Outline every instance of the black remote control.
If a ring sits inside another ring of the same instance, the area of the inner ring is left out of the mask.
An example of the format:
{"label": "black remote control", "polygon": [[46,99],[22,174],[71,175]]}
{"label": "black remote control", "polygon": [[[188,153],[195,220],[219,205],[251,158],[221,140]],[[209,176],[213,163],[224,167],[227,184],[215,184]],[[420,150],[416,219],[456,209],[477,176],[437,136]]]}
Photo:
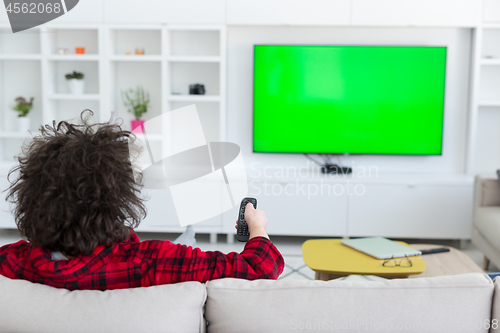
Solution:
{"label": "black remote control", "polygon": [[246,197],[241,202],[238,214],[237,235],[237,240],[241,242],[245,242],[248,241],[249,237],[249,232],[247,223],[246,223],[244,215],[246,206],[250,201],[256,210],[257,206],[257,200],[254,198]]}
{"label": "black remote control", "polygon": [[433,254],[438,253],[448,252],[451,250],[448,248],[434,248],[436,249],[422,250],[421,251],[421,255]]}

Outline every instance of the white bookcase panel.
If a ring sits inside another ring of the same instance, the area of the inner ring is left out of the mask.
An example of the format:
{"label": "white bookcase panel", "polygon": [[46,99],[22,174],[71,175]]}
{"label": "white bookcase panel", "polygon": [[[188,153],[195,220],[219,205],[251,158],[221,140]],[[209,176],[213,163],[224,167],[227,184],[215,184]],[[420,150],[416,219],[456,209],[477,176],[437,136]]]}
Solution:
{"label": "white bookcase panel", "polygon": [[49,42],[49,52],[56,55],[59,48],[65,48],[69,49],[70,54],[76,54],[76,47],[85,47],[85,54],[99,54],[98,41],[98,29],[48,29],[43,33],[47,34]]}
{"label": "white bookcase panel", "polygon": [[487,58],[491,57],[493,58],[500,59],[500,28],[498,29],[485,29],[483,33],[483,41],[482,50],[481,54],[482,58]]}
{"label": "white bookcase panel", "polygon": [[189,85],[199,83],[204,85],[206,91],[206,95],[219,95],[220,90],[219,71],[219,63],[197,63],[175,62],[170,63],[171,83],[170,81],[171,89],[170,94],[189,94]]}
{"label": "white bookcase panel", "polygon": [[[162,113],[162,95],[161,72],[161,62],[120,62],[111,63],[111,96],[113,104],[111,110],[117,112],[117,115],[125,120],[124,128],[130,128],[130,120],[134,119],[133,115],[127,111],[127,109],[123,103],[122,95],[122,91],[130,89],[136,89],[139,85],[146,90],[150,96],[150,108],[143,118],[145,120],[149,120]],[[160,133],[160,128],[159,126],[155,133]]]}
{"label": "white bookcase panel", "polygon": [[18,156],[21,152],[21,148],[23,145],[29,138],[9,138],[1,140],[0,149],[1,157],[4,163],[10,163],[14,164],[17,160],[16,156]]}
{"label": "white bookcase panel", "polygon": [[170,55],[177,56],[220,56],[220,35],[219,31],[209,31],[211,30],[203,31],[181,30],[170,30]]}
{"label": "white bookcase panel", "polygon": [[90,122],[95,123],[100,122],[100,110],[98,101],[90,101],[82,100],[78,101],[74,100],[52,100],[48,103],[48,107],[51,111],[53,118],[57,122],[63,120],[69,120],[79,122],[81,113],[85,110],[91,110],[94,114]]}
{"label": "white bookcase panel", "polygon": [[81,100],[99,100],[101,95],[97,94],[83,94],[79,95],[71,94],[52,94],[47,97],[51,100],[76,100],[74,101]]}
{"label": "white bookcase panel", "polygon": [[[10,185],[5,176],[0,179],[0,228],[13,229],[17,227],[14,222],[13,215],[11,212],[12,208],[13,208],[11,204],[5,200],[7,193],[2,191],[7,189]],[[1,148],[1,141],[0,146]]]}
{"label": "white bookcase panel", "polygon": [[52,76],[50,82],[53,84],[48,87],[51,94],[69,94],[69,85],[65,76],[67,74],[76,71],[84,73],[85,87],[85,94],[99,94],[99,67],[97,61],[50,61],[49,64],[51,75]]}
{"label": "white bookcase panel", "polygon": [[492,173],[500,167],[500,149],[498,149],[498,143],[500,143],[500,105],[497,107],[480,107],[478,112],[477,123],[478,130],[476,140],[474,162],[475,160],[475,173]]}
{"label": "white bookcase panel", "polygon": [[472,54],[472,63],[471,100],[469,122],[469,150],[467,158],[467,173],[473,175],[479,173],[490,173],[499,168],[500,162],[500,137],[498,129],[500,125],[500,23],[500,11],[500,0],[483,0],[483,22],[473,30],[474,40]]}
{"label": "white bookcase panel", "polygon": [[113,55],[124,55],[128,52],[132,55],[134,55],[136,49],[143,49],[146,55],[161,55],[162,52],[161,47],[161,29],[147,30],[137,30],[115,29],[110,31],[111,41],[109,45],[111,47],[110,54]]}
{"label": "white bookcase panel", "polygon": [[478,95],[480,103],[491,101],[498,101],[500,98],[500,66],[481,66],[480,77],[479,93]]}
{"label": "white bookcase panel", "polygon": [[37,129],[42,122],[42,94],[41,87],[42,83],[41,74],[41,66],[40,61],[10,60],[0,60],[0,78],[1,82],[0,87],[1,88],[0,95],[0,132],[17,132],[17,119],[18,113],[11,109],[16,104],[15,99],[21,96],[27,99],[34,97],[34,106],[29,115],[32,119],[31,124],[31,130]]}
{"label": "white bookcase panel", "polygon": [[10,28],[0,28],[0,54],[40,54],[41,50],[40,43],[40,29],[32,29],[25,31],[20,32],[13,34]]}

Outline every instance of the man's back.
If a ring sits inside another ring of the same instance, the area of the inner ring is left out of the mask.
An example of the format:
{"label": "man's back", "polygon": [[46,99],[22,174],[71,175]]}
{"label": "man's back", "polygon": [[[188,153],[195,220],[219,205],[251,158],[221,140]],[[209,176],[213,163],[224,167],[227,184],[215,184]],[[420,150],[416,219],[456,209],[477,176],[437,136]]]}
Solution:
{"label": "man's back", "polygon": [[198,248],[194,248],[168,241],[140,241],[136,234],[132,233],[130,239],[107,248],[99,244],[90,255],[80,255],[68,260],[52,260],[50,250],[33,246],[30,242],[22,241],[0,248],[0,274],[13,279],[23,279],[33,282],[71,290],[80,289],[88,289],[107,290],[140,287],[189,281],[205,282],[209,280],[227,277],[250,279],[276,279],[283,270],[284,264],[282,256],[270,240],[264,237],[256,237],[247,242],[244,250],[240,253],[203,252]]}
{"label": "man's back", "polygon": [[[9,188],[7,197],[14,206],[15,221],[21,235],[28,240],[0,247],[0,274],[13,279],[21,279],[66,289],[113,289],[137,287],[188,281],[204,281],[225,277],[252,279],[266,278],[276,279],[283,270],[283,258],[271,242],[265,230],[268,221],[264,212],[256,209],[250,204],[244,212],[250,234],[250,239],[241,253],[204,252],[197,248],[174,244],[168,241],[140,241],[133,231],[147,214],[143,201],[141,177],[135,175],[136,162],[128,141],[134,142],[134,134],[112,123],[91,124],[83,112],[81,116],[82,124],[74,124],[64,121],[41,128],[41,135],[34,136],[18,158],[19,163],[10,173],[13,179]],[[68,259],[56,260],[56,252]]]}

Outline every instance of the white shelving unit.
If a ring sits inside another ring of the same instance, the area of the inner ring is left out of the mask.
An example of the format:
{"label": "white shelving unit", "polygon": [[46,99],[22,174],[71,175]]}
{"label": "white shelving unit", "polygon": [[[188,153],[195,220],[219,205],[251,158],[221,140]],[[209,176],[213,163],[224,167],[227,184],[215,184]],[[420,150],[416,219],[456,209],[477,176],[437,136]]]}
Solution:
{"label": "white shelving unit", "polygon": [[[19,154],[21,145],[32,137],[30,133],[17,132],[16,113],[11,109],[17,96],[34,97],[34,107],[30,114],[32,121],[31,130],[33,134],[42,124],[77,118],[84,109],[91,109],[94,113],[93,121],[108,122],[113,111],[124,120],[123,127],[129,130],[132,117],[123,104],[121,91],[141,86],[150,93],[150,109],[143,119],[148,120],[167,112],[191,104],[196,104],[207,141],[224,141],[226,136],[225,127],[226,33],[225,26],[208,25],[204,26],[174,26],[163,24],[151,25],[71,24],[36,28],[17,34],[15,40],[7,25],[0,25],[0,174],[4,177],[15,164],[14,156]],[[86,84],[85,93],[80,95],[70,94],[64,74],[74,71],[84,72]],[[182,230],[175,221],[168,225],[149,222],[147,218],[141,226],[141,230],[178,232]],[[161,150],[170,139],[158,127],[156,132],[147,135],[153,149]],[[208,232],[220,232],[222,222],[220,217],[199,224]],[[152,203],[149,208],[152,221],[161,219],[175,211],[171,206],[166,213],[156,211],[155,207],[166,206]],[[204,83],[207,95],[189,95],[189,84]],[[58,48],[68,48],[71,54],[57,54]],[[85,54],[75,54],[75,47],[85,47]],[[135,55],[136,48],[145,50],[145,55]],[[152,191],[152,201],[158,200],[158,194]],[[6,226],[15,228],[13,221]],[[166,219],[173,221],[175,216]],[[1,183],[3,189],[6,184]]]}
{"label": "white shelving unit", "polygon": [[10,109],[15,105],[15,98],[22,96],[26,98],[35,97],[35,105],[32,111],[32,129],[42,122],[42,78],[41,63],[42,59],[41,50],[41,35],[40,30],[35,29],[31,31],[21,32],[14,38],[8,27],[4,26],[0,26],[0,170],[6,170],[11,168],[14,164],[13,156],[19,153],[21,145],[27,137],[27,133],[20,133],[16,131],[17,127],[17,114]]}
{"label": "white shelving unit", "polygon": [[[15,41],[7,26],[0,26],[0,60],[0,91],[1,101],[0,112],[2,123],[0,130],[0,165],[11,165],[21,143],[14,149],[5,149],[7,139],[20,140],[30,136],[16,132],[16,114],[10,110],[16,96],[35,97],[35,106],[30,115],[32,119],[32,130],[36,130],[42,124],[76,117],[85,109],[91,109],[96,115],[95,121],[107,121],[111,111],[116,111],[117,115],[125,119],[124,125],[126,129],[132,117],[123,105],[121,91],[142,85],[151,95],[151,110],[143,117],[147,120],[163,113],[192,103],[196,103],[209,141],[219,141],[225,138],[225,40],[225,26],[115,25],[75,25],[35,28],[17,35]],[[85,73],[86,93],[81,95],[69,94],[65,74],[74,70]],[[188,85],[201,82],[207,89],[207,95],[188,95]],[[85,55],[75,54],[75,47],[85,47]],[[71,54],[57,54],[58,48],[68,48]],[[135,55],[136,47],[145,50],[145,55]],[[20,82],[12,81],[12,77],[18,77]],[[3,175],[6,170],[0,170]]]}
{"label": "white shelving unit", "polygon": [[[226,73],[226,32],[225,27],[187,26],[167,26],[164,32],[165,36],[164,41],[166,45],[166,74],[168,91],[165,97],[168,110],[172,110],[195,103],[198,109],[207,141],[225,141],[226,137],[225,121],[226,117],[225,111],[226,89],[225,81]],[[206,95],[188,95],[188,85],[195,83],[203,83],[206,90]]]}
{"label": "white shelving unit", "polygon": [[471,101],[469,123],[469,145],[467,163],[467,172],[472,175],[479,173],[493,173],[500,165],[500,111],[500,16],[496,15],[498,22],[492,22],[490,17],[487,22],[482,22],[474,30],[474,40],[472,68]]}

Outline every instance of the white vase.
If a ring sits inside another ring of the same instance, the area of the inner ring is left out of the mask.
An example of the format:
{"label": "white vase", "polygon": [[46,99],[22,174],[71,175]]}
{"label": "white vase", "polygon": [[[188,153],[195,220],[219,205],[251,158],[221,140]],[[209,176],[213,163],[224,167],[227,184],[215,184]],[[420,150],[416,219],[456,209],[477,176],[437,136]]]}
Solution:
{"label": "white vase", "polygon": [[25,133],[29,131],[30,129],[30,123],[31,119],[27,117],[18,117],[18,131],[22,133]]}
{"label": "white vase", "polygon": [[84,94],[85,88],[85,80],[83,79],[69,79],[68,82],[69,86],[69,90],[71,94],[75,95],[79,95]]}

